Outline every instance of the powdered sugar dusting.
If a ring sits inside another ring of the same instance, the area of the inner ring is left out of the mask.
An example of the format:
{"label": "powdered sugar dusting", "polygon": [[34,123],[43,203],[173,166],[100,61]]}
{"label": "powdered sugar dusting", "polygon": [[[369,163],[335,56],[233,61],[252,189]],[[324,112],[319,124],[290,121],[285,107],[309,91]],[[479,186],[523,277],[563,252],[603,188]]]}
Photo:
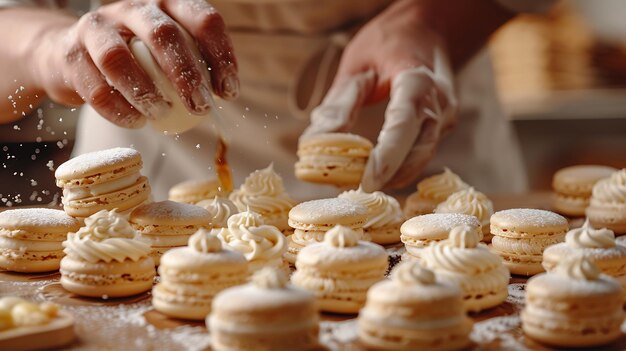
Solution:
{"label": "powdered sugar dusting", "polygon": [[525,294],[526,284],[524,283],[513,283],[508,285],[508,294],[506,302],[510,303],[519,307],[522,307],[525,303],[525,297],[524,299]]}
{"label": "powdered sugar dusting", "polygon": [[516,209],[510,209],[497,212],[491,217],[491,223],[506,223],[501,225],[509,224],[516,226],[548,227],[557,226],[567,226],[568,222],[564,217],[553,212],[544,210],[524,208],[518,208]]}
{"label": "powdered sugar dusting", "polygon": [[155,202],[146,204],[134,210],[131,215],[131,220],[138,218],[149,220],[167,220],[168,222],[175,221],[179,221],[183,223],[193,219],[197,219],[209,221],[210,219],[210,214],[205,208],[194,205],[166,200],[167,201]]}
{"label": "powdered sugar dusting", "polygon": [[364,219],[367,215],[367,209],[363,206],[351,200],[340,198],[333,198],[329,199],[323,199],[304,202],[296,206],[290,211],[289,216],[291,219],[307,223],[324,224],[328,224],[334,219],[356,217],[355,222],[359,219]]}
{"label": "powdered sugar dusting", "polygon": [[43,208],[26,208],[20,209],[7,210],[0,213],[0,226],[11,228],[19,228],[25,226],[33,227],[52,228],[71,229],[77,227],[79,224],[78,220],[66,214],[64,211],[55,209]]}
{"label": "powdered sugar dusting", "polygon": [[520,339],[516,338],[513,332],[520,329],[521,325],[521,320],[519,316],[506,316],[502,317],[496,317],[474,324],[470,337],[473,341],[484,346],[494,343],[497,343],[497,349],[506,350],[529,350]]}
{"label": "powdered sugar dusting", "polygon": [[471,215],[455,213],[436,213],[432,214],[428,214],[415,217],[405,222],[401,227],[401,232],[405,235],[419,235],[420,233],[443,232],[446,234],[453,228],[462,225],[469,225],[475,227],[479,227],[480,223],[476,217]]}
{"label": "powdered sugar dusting", "polygon": [[60,165],[56,170],[55,175],[57,178],[64,179],[71,178],[75,176],[88,176],[99,168],[113,165],[133,159],[141,157],[139,152],[130,148],[122,148],[118,147],[94,152],[86,153],[73,158]]}

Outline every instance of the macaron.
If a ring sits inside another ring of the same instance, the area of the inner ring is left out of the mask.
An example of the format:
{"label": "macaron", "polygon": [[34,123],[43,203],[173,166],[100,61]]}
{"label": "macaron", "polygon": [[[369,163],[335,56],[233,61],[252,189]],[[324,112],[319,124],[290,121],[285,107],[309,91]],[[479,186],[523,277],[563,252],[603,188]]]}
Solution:
{"label": "macaron", "polygon": [[526,286],[526,304],[521,314],[522,328],[527,336],[537,341],[557,347],[581,347],[594,348],[614,341],[622,336],[621,327],[624,320],[623,301],[624,292],[620,284],[612,277],[602,274],[594,264],[582,255],[574,255],[563,260],[555,271],[537,275],[529,280]]}
{"label": "macaron", "polygon": [[319,349],[319,314],[314,296],[308,292],[289,285],[287,275],[283,272],[267,266],[253,275],[251,283],[230,288],[222,291],[213,300],[212,311],[207,320],[207,326],[211,333],[211,348],[217,351],[228,350],[271,350],[280,351],[301,350],[305,351]]}
{"label": "macaron", "polygon": [[577,165],[561,169],[554,174],[552,182],[552,186],[554,190],[553,203],[553,207],[555,211],[563,215],[577,217],[584,216],[586,208],[588,207],[593,187],[599,180],[609,177],[616,169],[607,166],[593,165]]}
{"label": "macaron", "polygon": [[508,295],[508,286],[510,275],[508,269],[503,265],[502,260],[499,256],[489,251],[488,247],[480,242],[480,234],[475,226],[462,225],[454,228],[450,231],[448,239],[436,243],[426,248],[422,256],[423,261],[426,267],[434,271],[440,281],[459,286],[463,292],[463,298],[466,309],[471,312],[477,312],[494,307],[504,302]]}
{"label": "macaron", "polygon": [[420,259],[424,249],[433,243],[447,239],[450,232],[453,228],[462,225],[468,225],[482,231],[480,223],[476,217],[470,215],[455,213],[439,213],[435,214],[427,214],[414,217],[403,223],[400,229],[401,233],[401,241],[405,244],[406,252],[402,258],[403,260]]}
{"label": "macaron", "polygon": [[471,343],[469,336],[473,323],[466,315],[461,291],[458,287],[440,281],[435,272],[422,267],[416,262],[402,262],[392,271],[390,280],[385,280],[376,284],[368,291],[366,304],[359,314],[357,322],[357,330],[359,341],[366,347],[378,350],[396,350],[400,351],[423,350],[441,351],[446,350],[459,350],[467,348]]}
{"label": "macaron", "polygon": [[296,203],[286,191],[281,177],[273,170],[273,164],[270,164],[267,168],[255,171],[247,177],[241,187],[235,190],[230,194],[229,198],[237,207],[240,212],[247,211],[252,211],[261,215],[265,224],[277,227],[280,230],[286,235],[291,235],[291,229],[288,223],[288,214],[291,209]]}
{"label": "macaron", "polygon": [[206,179],[194,179],[181,182],[170,188],[168,195],[168,199],[172,201],[194,204],[204,200],[210,200],[217,196],[222,195],[220,187],[220,182],[215,178],[208,178]]}
{"label": "macaron", "polygon": [[377,282],[383,280],[388,267],[388,255],[382,246],[374,243],[359,240],[360,234],[347,227],[338,225],[326,233],[324,242],[310,245],[302,249],[296,259],[296,272],[292,275],[291,282],[296,286],[315,294],[321,311],[339,313],[356,313],[364,306],[368,289]]}
{"label": "macaron", "polygon": [[216,196],[210,200],[203,200],[195,204],[207,210],[211,218],[210,223],[211,228],[223,228],[227,227],[227,220],[233,215],[239,213],[237,206],[233,202],[228,199],[223,197]]}
{"label": "macaron", "polygon": [[342,193],[337,197],[348,199],[356,202],[366,207],[368,211],[367,217],[367,221],[363,226],[365,234],[370,237],[373,242],[381,245],[392,244],[400,242],[400,227],[404,221],[404,215],[398,201],[394,198],[380,191],[376,191],[372,193],[368,193],[364,191],[360,187],[356,190],[350,190]]}
{"label": "macaron", "polygon": [[295,174],[298,179],[309,182],[328,184],[339,186],[354,186],[360,183],[373,144],[366,138],[351,133],[326,133],[302,136],[299,141],[297,154],[299,158],[295,165]]}
{"label": "macaron", "polygon": [[584,225],[579,228],[571,229],[566,235],[565,242],[550,246],[544,250],[542,264],[546,271],[550,272],[555,270],[560,262],[564,260],[568,257],[581,254],[592,262],[605,274],[613,277],[619,281],[622,286],[626,288],[626,247],[616,244],[614,233],[608,228],[594,229],[588,221],[585,221]]}
{"label": "macaron", "polygon": [[80,222],[61,210],[42,208],[29,208],[25,209],[13,209],[0,212],[0,268],[11,271],[29,273],[59,270],[60,262],[64,255],[62,243],[67,237],[67,233],[77,231],[80,227]]}
{"label": "macaron", "polygon": [[366,222],[368,212],[367,208],[351,200],[336,198],[322,199],[304,202],[292,208],[289,213],[289,224],[294,230],[294,234],[288,237],[288,251],[284,254],[288,262],[295,264],[297,255],[302,248],[310,244],[323,241],[325,233],[337,225],[345,226],[354,230],[362,236],[360,239],[369,239],[363,235],[363,227]]}
{"label": "macaron", "polygon": [[132,148],[115,148],[86,153],[73,158],[60,165],[55,172],[57,186],[63,189],[62,201],[65,212],[69,215],[75,217],[87,217],[99,211],[117,209],[119,213],[129,210],[145,202],[150,197],[150,188],[147,177],[141,175],[142,161],[140,153]]}
{"label": "macaron", "polygon": [[589,207],[586,210],[587,217],[594,227],[611,229],[617,235],[626,235],[626,168],[615,172],[609,177],[598,181],[593,188]]}
{"label": "macaron", "polygon": [[404,212],[408,219],[414,216],[432,213],[440,202],[445,201],[448,197],[454,193],[469,187],[459,176],[446,167],[443,173],[437,174],[424,179],[417,184],[417,191],[410,195],[405,202]]}
{"label": "macaron", "polygon": [[172,248],[177,247],[186,246],[190,236],[196,232],[201,228],[206,228],[210,227],[211,218],[209,212],[205,209],[199,206],[167,200],[165,201],[149,203],[138,207],[130,214],[129,221],[133,228],[144,238],[149,240],[152,246],[150,256],[158,266],[161,257],[167,251]]}
{"label": "macaron", "polygon": [[490,218],[494,211],[492,201],[484,194],[471,187],[454,193],[436,207],[434,211],[436,213],[460,213],[475,216],[481,223],[483,237],[482,242],[491,242],[492,236],[490,233]]}
{"label": "macaron", "polygon": [[533,209],[520,208],[504,210],[497,212],[491,217],[490,224],[491,232],[494,236],[492,240],[492,251],[500,256],[511,273],[529,276],[545,271],[542,265],[543,252],[547,247],[564,241],[566,232],[569,228],[567,219],[551,211]]}
{"label": "macaron", "polygon": [[163,254],[158,271],[162,281],[152,289],[152,304],[156,310],[171,317],[185,319],[204,320],[211,311],[211,304],[215,295],[225,289],[238,285],[245,284],[249,276],[247,261],[243,255],[238,252],[224,249],[219,238],[205,229],[199,229],[189,240],[188,246],[173,249]]}
{"label": "macaron", "polygon": [[151,290],[155,274],[154,261],[149,257],[150,249],[150,244],[133,229],[124,217],[114,211],[103,210],[85,219],[85,225],[76,232],[67,234],[67,240],[63,242],[64,251],[66,255],[61,261],[60,267],[61,277],[61,285],[70,292],[78,295],[103,298],[130,296]]}

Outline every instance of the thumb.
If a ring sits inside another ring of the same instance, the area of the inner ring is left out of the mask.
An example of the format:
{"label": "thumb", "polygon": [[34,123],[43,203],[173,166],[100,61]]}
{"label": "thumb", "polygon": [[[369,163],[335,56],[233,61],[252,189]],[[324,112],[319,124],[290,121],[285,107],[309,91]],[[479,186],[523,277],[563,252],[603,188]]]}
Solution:
{"label": "thumb", "polygon": [[303,135],[308,135],[333,132],[348,131],[352,126],[356,120],[358,112],[366,98],[370,95],[376,84],[376,74],[371,70],[361,73],[333,85],[320,105],[313,110],[311,114],[311,123],[304,132]]}

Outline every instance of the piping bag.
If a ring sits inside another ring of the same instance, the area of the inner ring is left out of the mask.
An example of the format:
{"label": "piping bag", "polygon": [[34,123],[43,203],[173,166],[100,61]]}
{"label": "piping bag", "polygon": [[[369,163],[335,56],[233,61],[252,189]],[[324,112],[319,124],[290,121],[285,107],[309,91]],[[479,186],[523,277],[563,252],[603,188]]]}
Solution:
{"label": "piping bag", "polygon": [[[210,94],[210,110],[204,114],[196,115],[189,112],[181,100],[173,86],[156,61],[145,44],[139,38],[133,38],[129,45],[131,52],[137,61],[150,77],[166,99],[172,106],[157,119],[149,119],[154,128],[166,134],[178,134],[183,133],[195,127],[207,118],[213,118],[215,134],[217,139],[214,163],[217,176],[220,183],[220,193],[229,194],[233,189],[232,173],[227,161],[226,156],[228,147],[223,132],[224,120],[219,111],[214,98]],[[187,33],[183,32],[196,57],[201,57],[192,38]],[[205,72],[209,72],[207,66],[202,63]]]}

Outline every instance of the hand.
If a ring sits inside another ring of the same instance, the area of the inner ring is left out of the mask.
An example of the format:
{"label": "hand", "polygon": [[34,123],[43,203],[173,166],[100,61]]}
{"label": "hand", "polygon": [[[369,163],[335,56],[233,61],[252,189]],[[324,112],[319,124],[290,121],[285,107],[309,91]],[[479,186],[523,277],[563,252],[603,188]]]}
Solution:
{"label": "hand", "polygon": [[422,23],[421,18],[412,1],[399,1],[366,25],[354,38],[345,50],[334,83],[321,105],[312,112],[311,123],[305,134],[341,131],[348,131],[354,124],[360,108],[364,104],[377,102],[389,97],[390,101],[385,114],[385,122],[379,135],[377,143],[370,155],[362,181],[363,190],[372,191],[385,187],[402,187],[414,180],[434,154],[442,133],[453,125],[456,106],[451,69],[444,52],[442,41],[438,35]]}
{"label": "hand", "polygon": [[[46,32],[35,51],[37,62],[35,66],[37,80],[47,95],[57,102],[68,105],[79,105],[86,101],[100,114],[112,122],[123,127],[136,128],[142,126],[146,118],[154,118],[169,105],[147,74],[134,59],[127,45],[134,35],[146,43],[155,59],[170,80],[190,112],[200,114],[209,109],[211,89],[218,96],[228,99],[234,99],[238,93],[237,65],[231,42],[225,31],[223,19],[212,7],[202,0],[164,0],[154,1],[144,0],[140,1],[122,1],[107,5],[84,15],[78,21],[68,17]],[[202,58],[198,58],[186,40],[184,30],[189,33],[195,40]],[[198,63],[203,58],[210,68],[210,74]]]}

